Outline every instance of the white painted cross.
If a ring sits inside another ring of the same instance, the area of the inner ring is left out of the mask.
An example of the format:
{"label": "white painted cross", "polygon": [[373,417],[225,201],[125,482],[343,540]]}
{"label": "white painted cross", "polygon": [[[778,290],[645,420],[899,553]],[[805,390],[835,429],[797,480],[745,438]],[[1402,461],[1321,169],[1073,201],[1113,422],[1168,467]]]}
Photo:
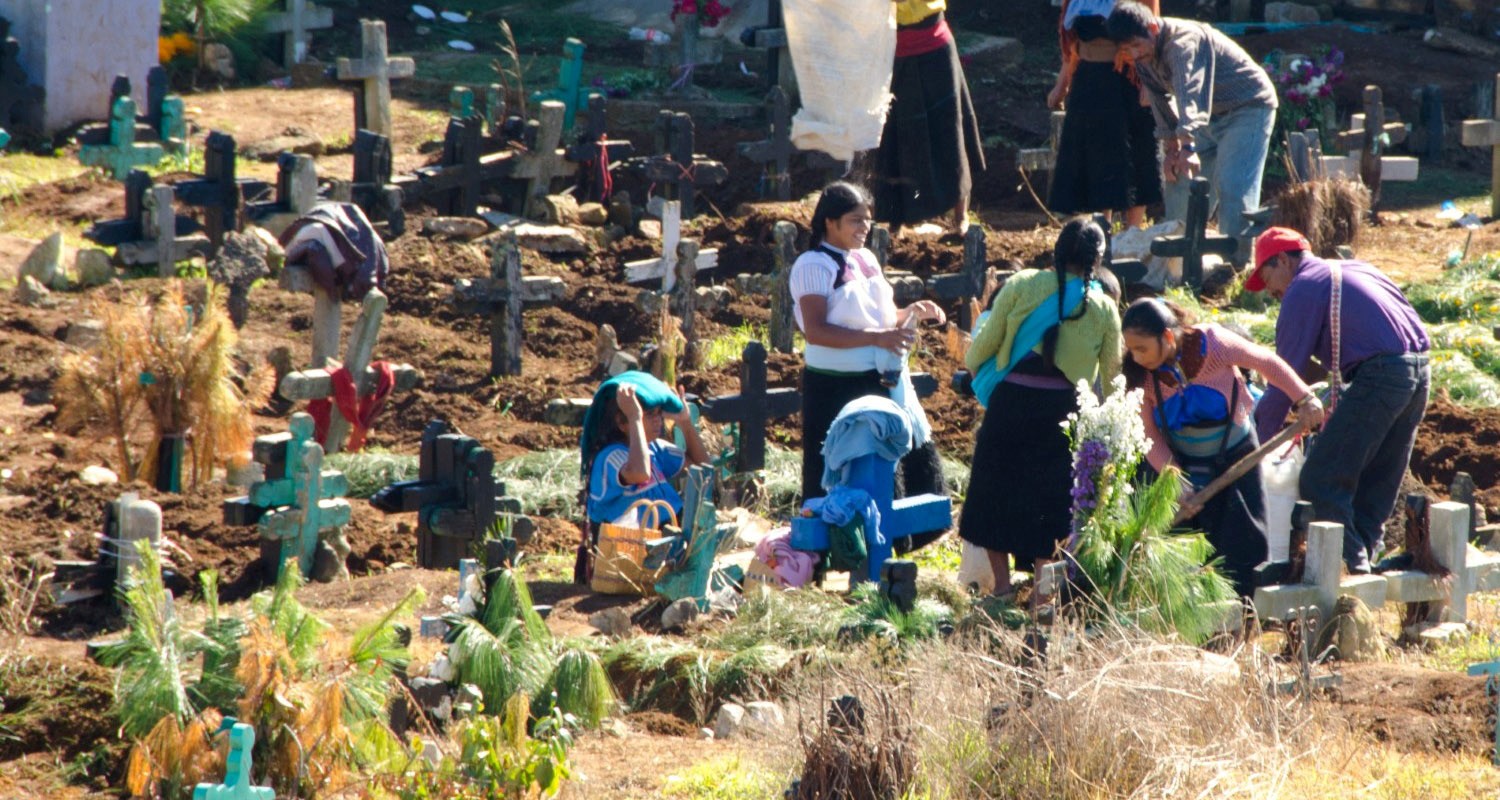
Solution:
{"label": "white painted cross", "polygon": [[1308,526],[1306,560],[1301,583],[1256,588],[1254,599],[1257,614],[1263,619],[1291,619],[1299,607],[1312,606],[1319,610],[1321,622],[1331,619],[1338,595],[1353,594],[1372,609],[1386,602],[1387,582],[1385,577],[1378,575],[1342,576],[1344,565],[1342,556],[1344,536],[1343,526],[1335,523],[1315,522]]}
{"label": "white painted cross", "polygon": [[1461,623],[1467,621],[1467,597],[1469,593],[1500,588],[1500,555],[1482,552],[1468,544],[1469,507],[1463,503],[1443,502],[1431,504],[1429,520],[1430,541],[1434,559],[1452,575],[1442,578],[1410,570],[1384,573],[1388,583],[1386,601],[1397,603],[1427,602],[1441,604],[1441,621]]}
{"label": "white painted cross", "polygon": [[1500,218],[1500,75],[1497,75],[1495,113],[1498,118],[1483,120],[1464,120],[1460,139],[1465,147],[1491,147],[1493,155],[1492,170],[1491,216]]}
{"label": "white painted cross", "polygon": [[391,101],[390,80],[411,78],[416,71],[412,58],[389,58],[385,22],[378,20],[361,20],[361,59],[339,58],[337,62],[337,78],[341,81],[363,81],[364,128],[393,139],[390,105]]}
{"label": "white painted cross", "polygon": [[[1382,183],[1387,181],[1406,182],[1417,181],[1419,174],[1419,161],[1416,157],[1382,155],[1380,159],[1379,179]],[[1360,180],[1363,150],[1350,148],[1345,156],[1322,156],[1321,162],[1326,176]],[[1363,138],[1367,116],[1362,113],[1351,115],[1349,130],[1339,138],[1347,140]]]}
{"label": "white painted cross", "polygon": [[[625,266],[626,282],[634,284],[642,283],[661,278],[661,291],[666,294],[676,285],[677,271],[678,246],[681,241],[681,206],[679,201],[665,201],[662,212],[662,254],[660,258],[628,262]],[[718,249],[699,250],[696,260],[697,271],[712,270],[718,266]]]}
{"label": "white painted cross", "polygon": [[331,9],[318,6],[306,0],[285,0],[285,11],[269,15],[265,18],[267,32],[285,34],[283,67],[290,69],[294,64],[301,63],[306,57],[310,30],[330,28],[333,24],[333,13]]}

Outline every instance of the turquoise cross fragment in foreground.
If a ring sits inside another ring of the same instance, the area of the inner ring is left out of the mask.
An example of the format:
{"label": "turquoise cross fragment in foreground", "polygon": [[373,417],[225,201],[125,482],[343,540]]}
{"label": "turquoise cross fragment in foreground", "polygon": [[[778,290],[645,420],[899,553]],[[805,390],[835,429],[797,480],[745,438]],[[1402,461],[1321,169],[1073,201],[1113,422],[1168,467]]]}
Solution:
{"label": "turquoise cross fragment in foreground", "polygon": [[[1483,675],[1487,677],[1485,686],[1487,695],[1493,698],[1500,694],[1500,658],[1487,662],[1473,664],[1468,667],[1467,674],[1474,676]],[[1496,766],[1500,766],[1500,715],[1497,715],[1495,738],[1495,749],[1492,755],[1492,761]]]}
{"label": "turquoise cross fragment in foreground", "polygon": [[245,723],[235,723],[230,730],[230,751],[228,756],[225,783],[221,785],[205,783],[198,784],[193,790],[193,800],[276,800],[273,788],[252,786],[250,782],[251,776],[251,756],[255,735],[254,727]]}

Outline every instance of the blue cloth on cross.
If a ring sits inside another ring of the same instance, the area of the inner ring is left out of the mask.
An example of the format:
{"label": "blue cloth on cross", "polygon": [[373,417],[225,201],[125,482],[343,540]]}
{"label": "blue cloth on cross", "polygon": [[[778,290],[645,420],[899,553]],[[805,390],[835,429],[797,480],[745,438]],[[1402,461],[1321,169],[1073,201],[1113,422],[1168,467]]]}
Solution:
{"label": "blue cloth on cross", "polygon": [[826,491],[845,483],[848,465],[856,458],[869,454],[874,454],[896,463],[913,449],[913,432],[910,418],[902,407],[889,398],[871,395],[858,398],[846,404],[830,425],[823,448],[825,467],[820,483]]}

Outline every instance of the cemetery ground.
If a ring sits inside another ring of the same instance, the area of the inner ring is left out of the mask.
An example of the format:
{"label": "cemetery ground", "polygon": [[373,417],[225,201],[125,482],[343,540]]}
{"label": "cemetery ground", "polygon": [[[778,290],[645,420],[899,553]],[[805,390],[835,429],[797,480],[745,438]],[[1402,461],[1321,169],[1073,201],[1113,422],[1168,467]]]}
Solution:
{"label": "cemetery ground", "polygon": [[[696,735],[725,696],[683,680],[663,693],[641,692],[642,674],[613,673],[628,704],[618,721],[580,737],[563,797],[775,798],[809,757],[791,731],[818,731],[829,698],[851,690],[894,711],[876,727],[917,754],[924,774],[946,776],[930,796],[1097,797],[1139,786],[1195,786],[1207,796],[1384,797],[1494,797],[1500,782],[1488,762],[1494,742],[1494,703],[1464,666],[1494,658],[1500,637],[1500,594],[1470,598],[1471,634],[1432,650],[1400,646],[1371,662],[1339,664],[1342,683],[1307,702],[1262,691],[1295,672],[1296,660],[1274,661],[1284,642],[1274,633],[1231,653],[1241,671],[1226,679],[1222,660],[1122,631],[1095,640],[1064,629],[1053,638],[1062,650],[1040,687],[1024,683],[1015,667],[1028,657],[1018,635],[973,621],[947,641],[850,646],[810,633],[813,619],[831,610],[815,601],[788,601],[757,618],[783,639],[753,639],[724,621],[687,634],[662,634],[652,615],[628,637],[680,652],[679,660],[722,658],[733,641],[775,644],[786,658],[734,698],[779,700],[790,720],[784,734],[758,740],[703,741]],[[0,796],[79,797],[118,794],[128,750],[113,712],[114,674],[86,658],[85,642],[119,633],[123,618],[105,602],[28,604],[25,579],[58,560],[93,559],[106,505],[124,488],[82,481],[83,468],[113,463],[113,444],[58,427],[54,385],[70,324],[89,315],[90,304],[161,291],[163,281],[149,276],[56,296],[52,307],[28,307],[13,299],[14,271],[40,238],[60,229],[69,248],[83,246],[82,229],[121,214],[121,184],[80,168],[66,147],[58,157],[0,155],[0,560],[0,786]],[[598,596],[570,584],[576,536],[576,430],[545,422],[548,401],[592,393],[598,325],[610,323],[628,349],[656,339],[655,323],[622,280],[623,262],[659,256],[659,240],[633,235],[573,256],[524,252],[523,273],[562,277],[568,288],[561,304],[526,311],[523,374],[491,380],[487,321],[455,313],[447,301],[454,280],[489,275],[490,256],[480,243],[421,233],[430,210],[412,209],[407,233],[391,242],[390,304],[375,356],[410,363],[424,373],[418,389],[392,396],[368,441],[410,470],[427,422],[448,419],[507,463],[509,487],[539,526],[523,572],[555,636],[594,637],[590,615],[611,608],[639,612],[646,601]],[[1500,323],[1493,262],[1444,270],[1450,253],[1467,252],[1466,263],[1500,250],[1500,220],[1470,232],[1435,219],[1443,199],[1485,216],[1484,159],[1452,150],[1417,183],[1385,186],[1381,225],[1364,228],[1355,251],[1421,292],[1429,322],[1445,326],[1444,352],[1469,365],[1431,405],[1414,454],[1411,488],[1444,499],[1456,471],[1472,475],[1490,520],[1500,518],[1500,394],[1490,328]],[[1047,124],[1039,103],[1054,55],[1034,46],[1021,68],[976,56],[967,64],[992,164],[975,197],[989,258],[1002,269],[1044,264],[1055,233],[1014,177],[1014,148],[1039,144]],[[342,637],[379,618],[418,585],[427,597],[413,616],[441,613],[443,595],[457,593],[455,573],[418,569],[412,515],[385,516],[351,494],[349,580],[304,586],[297,598]],[[246,155],[296,128],[312,138],[320,177],[350,177],[349,93],[327,88],[242,88],[188,95],[199,151],[209,128],[232,133],[241,145],[241,174],[274,180],[275,166]],[[257,531],[223,525],[222,501],[235,493],[219,475],[166,494],[139,482],[129,487],[160,504],[179,599],[195,601],[198,573],[216,569],[226,611],[242,611],[272,581],[261,571]],[[731,166],[730,183],[705,195],[715,207],[684,227],[719,253],[721,275],[699,281],[731,285],[733,273],[770,271],[773,224],[789,219],[805,232],[810,206],[759,202],[756,170],[737,157],[735,145],[765,135],[755,123],[699,126],[699,150]],[[1492,68],[1405,46],[1378,46],[1337,30],[1322,34],[1350,54],[1349,107],[1367,78],[1405,106],[1412,87]],[[685,389],[703,396],[737,392],[739,347],[769,321],[762,298],[738,296],[697,319],[707,363],[682,375]],[[312,303],[267,281],[254,289],[238,358],[246,367],[264,363],[283,347],[300,357],[311,347]],[[916,354],[917,365],[938,376],[939,393],[925,401],[946,457],[967,461],[981,409],[948,387],[961,358],[941,334],[927,332]],[[446,92],[437,73],[396,97],[393,162],[398,175],[432,162],[446,122]],[[923,277],[959,270],[962,244],[898,237],[890,264]],[[796,459],[798,420],[791,416],[771,423],[772,471]],[[278,398],[254,414],[258,434],[283,432],[294,406]],[[773,352],[767,365],[770,386],[795,386],[801,359]],[[952,574],[957,558],[951,539],[921,559],[924,573]],[[1209,318],[1258,321],[1241,301],[1208,303]],[[414,675],[438,654],[440,640],[417,637],[412,646]],[[1245,40],[1258,55],[1274,46],[1307,45],[1279,33]],[[1018,35],[978,13],[958,17],[972,29]],[[651,152],[648,124],[611,132]],[[411,52],[413,30],[394,23],[392,52]],[[189,159],[158,176],[169,182],[203,170]],[[1376,615],[1386,639],[1401,628],[1389,605]],[[786,499],[772,474],[758,511]],[[1029,40],[1050,42],[1051,23],[1032,21]],[[202,622],[201,602],[182,602],[184,620]],[[955,613],[969,602],[950,590]],[[799,191],[816,182],[800,173]]]}

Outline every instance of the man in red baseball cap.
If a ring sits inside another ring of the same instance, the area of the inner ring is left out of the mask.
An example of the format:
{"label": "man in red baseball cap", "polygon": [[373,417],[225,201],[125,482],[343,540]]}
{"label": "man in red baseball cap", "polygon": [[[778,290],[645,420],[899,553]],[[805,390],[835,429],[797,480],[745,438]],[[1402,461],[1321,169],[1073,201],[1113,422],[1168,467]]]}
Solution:
{"label": "man in red baseball cap", "polygon": [[[1430,341],[1417,313],[1392,281],[1371,264],[1354,260],[1326,260],[1313,255],[1307,238],[1291,228],[1272,227],[1256,238],[1253,267],[1244,284],[1248,291],[1266,291],[1282,302],[1276,325],[1276,353],[1305,378],[1327,372],[1331,389],[1328,420],[1310,447],[1299,481],[1299,495],[1313,505],[1315,519],[1344,525],[1344,560],[1351,573],[1369,573],[1382,548],[1384,523],[1392,513],[1428,398]],[[1292,401],[1282,391],[1270,386],[1256,408],[1256,423],[1262,440],[1280,430]]]}

